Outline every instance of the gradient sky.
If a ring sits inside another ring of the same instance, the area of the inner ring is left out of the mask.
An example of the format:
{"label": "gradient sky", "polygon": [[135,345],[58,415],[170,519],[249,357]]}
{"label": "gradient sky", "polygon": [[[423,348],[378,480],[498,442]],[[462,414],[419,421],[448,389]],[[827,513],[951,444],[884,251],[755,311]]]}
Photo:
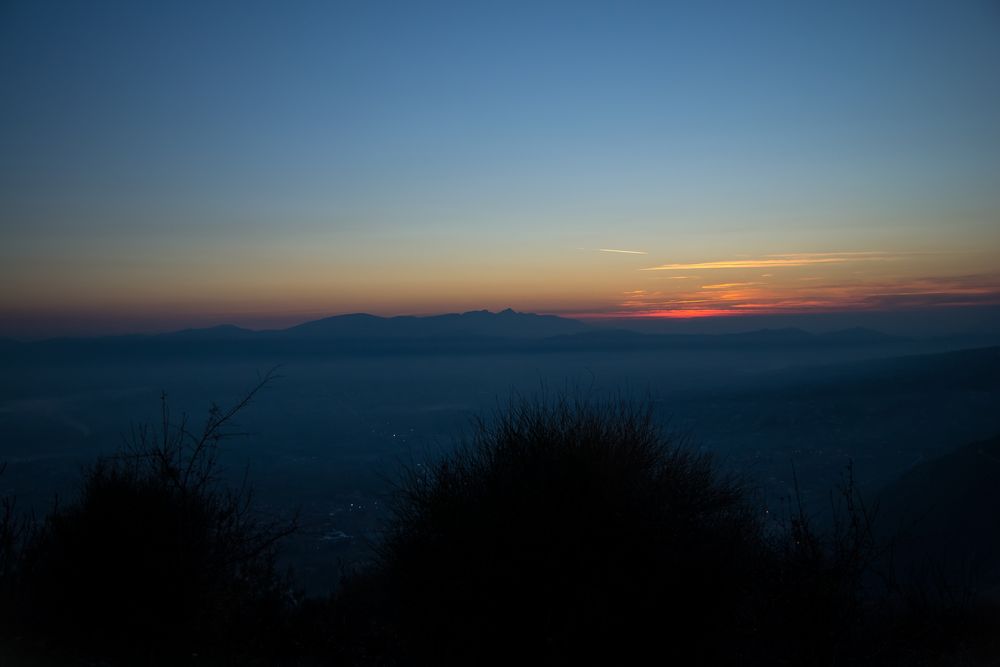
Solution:
{"label": "gradient sky", "polygon": [[564,314],[687,316],[1000,304],[1000,3],[988,0],[872,2],[372,2],[7,2],[0,9],[0,336],[159,330],[224,322],[271,327],[340,312],[414,314],[503,307]]}

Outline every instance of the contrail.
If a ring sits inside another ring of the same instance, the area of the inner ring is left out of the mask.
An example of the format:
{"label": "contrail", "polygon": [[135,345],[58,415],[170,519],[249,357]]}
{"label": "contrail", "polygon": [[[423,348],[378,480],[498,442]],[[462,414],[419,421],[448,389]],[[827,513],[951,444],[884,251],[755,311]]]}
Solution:
{"label": "contrail", "polygon": [[639,255],[645,255],[649,253],[642,251],[628,250],[616,249],[602,248],[597,250],[601,252],[612,253],[630,254]]}

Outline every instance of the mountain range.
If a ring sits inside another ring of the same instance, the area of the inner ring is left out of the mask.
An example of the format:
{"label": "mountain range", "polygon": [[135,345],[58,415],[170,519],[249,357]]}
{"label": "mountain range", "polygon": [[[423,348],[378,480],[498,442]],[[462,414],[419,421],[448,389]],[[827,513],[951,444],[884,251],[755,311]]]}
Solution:
{"label": "mountain range", "polygon": [[[382,317],[363,313],[337,315],[277,330],[253,330],[232,325],[188,329],[162,334],[139,334],[85,338],[61,338],[30,342],[2,341],[0,355],[12,361],[25,354],[56,354],[68,357],[84,354],[217,354],[221,355],[271,353],[292,357],[307,354],[366,354],[508,352],[548,352],[594,350],[694,350],[763,348],[777,350],[788,348],[879,348],[903,353],[916,351],[923,343],[904,337],[892,336],[867,328],[852,328],[826,333],[812,333],[792,327],[719,334],[681,333],[644,333],[627,328],[627,322],[593,324],[558,316],[519,312],[509,309],[498,312],[483,310],[439,315]],[[935,349],[955,349],[967,346],[936,340]],[[990,340],[974,345],[984,347],[1000,341]]]}
{"label": "mountain range", "polygon": [[194,328],[160,334],[146,335],[138,334],[102,337],[97,340],[221,341],[297,339],[302,340],[391,339],[475,338],[524,340],[550,339],[553,344],[566,343],[572,339],[578,343],[602,345],[611,344],[665,344],[683,345],[713,343],[726,345],[756,343],[795,344],[819,342],[830,343],[887,343],[906,339],[859,327],[821,334],[813,334],[797,328],[761,329],[746,332],[719,334],[643,333],[625,327],[617,328],[591,325],[571,318],[522,312],[507,309],[496,313],[484,310],[428,316],[402,316],[384,317],[363,313],[337,315],[307,322],[282,329],[254,330],[227,324],[205,328]]}

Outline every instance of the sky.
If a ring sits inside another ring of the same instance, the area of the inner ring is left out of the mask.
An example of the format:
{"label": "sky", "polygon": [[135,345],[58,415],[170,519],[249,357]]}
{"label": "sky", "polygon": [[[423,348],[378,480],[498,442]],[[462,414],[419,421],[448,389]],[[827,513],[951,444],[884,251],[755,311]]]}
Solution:
{"label": "sky", "polygon": [[0,7],[0,336],[38,336],[163,330],[227,323],[270,328],[337,313],[420,314],[501,308],[589,317],[692,317],[960,308],[1000,303],[1000,4],[992,0],[791,2],[312,2],[60,2],[5,0]]}

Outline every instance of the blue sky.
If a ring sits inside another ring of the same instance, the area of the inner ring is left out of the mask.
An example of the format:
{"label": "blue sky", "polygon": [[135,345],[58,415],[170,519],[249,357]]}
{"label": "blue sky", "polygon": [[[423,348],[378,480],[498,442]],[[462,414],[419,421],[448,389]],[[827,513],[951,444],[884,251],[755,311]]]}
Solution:
{"label": "blue sky", "polygon": [[[252,323],[355,310],[414,313],[505,306],[550,312],[625,312],[626,292],[651,291],[649,267],[794,253],[877,252],[893,254],[892,267],[871,275],[869,263],[816,267],[826,284],[885,286],[946,277],[991,295],[1000,246],[1000,6],[993,2],[306,3],[276,2],[54,3],[6,2],[0,10],[0,330],[71,329],[88,318],[112,329],[235,320]],[[676,307],[678,291],[646,311],[666,314]],[[770,276],[769,296],[788,285],[792,276]],[[599,248],[635,249],[647,255],[609,257]],[[741,273],[726,281],[754,283]]]}

